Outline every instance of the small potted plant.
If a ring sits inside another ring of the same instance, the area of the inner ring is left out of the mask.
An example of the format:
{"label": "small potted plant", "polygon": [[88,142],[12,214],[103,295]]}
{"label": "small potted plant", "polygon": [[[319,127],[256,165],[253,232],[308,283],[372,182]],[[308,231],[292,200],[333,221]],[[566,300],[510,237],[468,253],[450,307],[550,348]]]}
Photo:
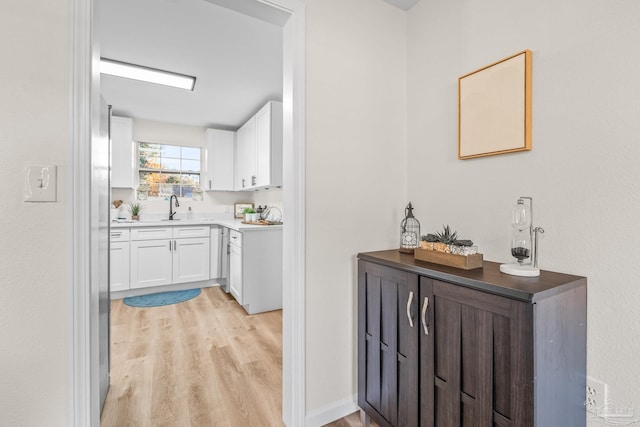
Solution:
{"label": "small potted plant", "polygon": [[473,245],[473,241],[458,239],[457,232],[451,230],[450,226],[443,226],[443,231],[432,234],[431,233],[421,237],[421,248],[446,253],[452,253],[464,255],[476,253],[477,251],[477,247]]}
{"label": "small potted plant", "polygon": [[245,222],[256,222],[257,220],[257,216],[256,212],[253,208],[249,207],[244,209],[242,213],[243,213],[245,217]]}
{"label": "small potted plant", "polygon": [[136,221],[139,220],[139,216],[142,209],[142,205],[139,203],[129,202],[127,207],[131,215],[131,219]]}

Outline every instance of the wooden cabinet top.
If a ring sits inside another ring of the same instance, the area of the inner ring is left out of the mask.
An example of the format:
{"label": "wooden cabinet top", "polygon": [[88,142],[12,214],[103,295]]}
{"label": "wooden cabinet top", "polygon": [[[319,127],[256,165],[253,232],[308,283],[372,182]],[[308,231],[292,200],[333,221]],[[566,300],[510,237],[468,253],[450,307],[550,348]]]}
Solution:
{"label": "wooden cabinet top", "polygon": [[369,252],[357,254],[359,259],[402,270],[475,289],[527,302],[535,302],[579,286],[586,286],[588,280],[584,277],[541,270],[540,277],[523,277],[508,275],[500,272],[500,263],[484,261],[483,268],[466,270],[415,260],[413,254],[402,253],[397,250],[384,250],[386,251]]}

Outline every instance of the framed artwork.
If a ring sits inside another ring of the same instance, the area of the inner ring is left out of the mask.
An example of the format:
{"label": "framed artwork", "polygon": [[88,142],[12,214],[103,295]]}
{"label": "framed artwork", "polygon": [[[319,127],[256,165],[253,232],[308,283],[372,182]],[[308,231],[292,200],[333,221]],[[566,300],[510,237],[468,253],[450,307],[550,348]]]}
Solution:
{"label": "framed artwork", "polygon": [[532,87],[531,80],[532,56],[531,51],[526,50],[460,77],[458,81],[458,159],[466,159],[522,151],[531,150],[531,101]]}
{"label": "framed artwork", "polygon": [[235,203],[234,206],[234,214],[235,218],[244,218],[243,211],[246,208],[254,208],[254,204],[252,203]]}

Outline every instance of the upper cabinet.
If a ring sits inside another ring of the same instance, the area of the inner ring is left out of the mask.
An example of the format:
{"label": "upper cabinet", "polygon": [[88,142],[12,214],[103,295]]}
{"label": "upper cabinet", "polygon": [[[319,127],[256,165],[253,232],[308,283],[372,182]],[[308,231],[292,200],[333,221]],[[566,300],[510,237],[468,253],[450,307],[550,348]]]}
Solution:
{"label": "upper cabinet", "polygon": [[205,151],[206,173],[202,188],[208,191],[234,191],[234,170],[235,158],[234,160],[236,132],[213,129],[207,129],[205,133]]}
{"label": "upper cabinet", "polygon": [[278,187],[282,186],[283,165],[282,161],[283,151],[282,138],[283,140],[283,115],[281,102],[271,101],[264,106],[256,115],[256,134],[257,138],[256,147],[256,175],[255,186],[260,188],[273,186]]}
{"label": "upper cabinet", "polygon": [[245,190],[254,187],[257,173],[256,160],[256,117],[252,116],[237,132],[236,182],[235,187],[236,190]]}
{"label": "upper cabinet", "polygon": [[283,137],[282,126],[282,102],[270,101],[240,128],[237,133],[237,160],[236,190],[251,190],[282,186],[282,141]]}
{"label": "upper cabinet", "polygon": [[283,166],[282,155],[283,121],[282,102],[270,101],[253,116],[236,132],[208,129],[205,134],[206,172],[202,188],[208,191],[247,191],[282,186]]}
{"label": "upper cabinet", "polygon": [[111,187],[116,188],[134,188],[134,155],[133,132],[133,119],[124,117],[112,116],[111,121],[110,135],[111,139]]}

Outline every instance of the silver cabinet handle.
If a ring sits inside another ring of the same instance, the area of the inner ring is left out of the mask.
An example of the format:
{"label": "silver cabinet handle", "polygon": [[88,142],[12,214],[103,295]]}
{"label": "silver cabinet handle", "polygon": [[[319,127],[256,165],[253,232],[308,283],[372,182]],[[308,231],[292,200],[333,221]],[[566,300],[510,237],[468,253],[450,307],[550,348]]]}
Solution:
{"label": "silver cabinet handle", "polygon": [[178,241],[174,240],[174,251],[178,250],[177,249],[177,242]]}
{"label": "silver cabinet handle", "polygon": [[256,185],[256,177],[255,175],[251,177],[251,181],[253,187],[254,186]]}
{"label": "silver cabinet handle", "polygon": [[170,240],[169,249],[171,253],[172,250],[172,244]]}
{"label": "silver cabinet handle", "polygon": [[412,291],[410,291],[406,307],[406,312],[410,327],[414,328],[413,320],[411,314],[410,309],[413,299],[413,297],[414,295]]}
{"label": "silver cabinet handle", "polygon": [[243,177],[242,182],[242,188],[246,187],[245,186],[245,180]]}
{"label": "silver cabinet handle", "polygon": [[422,310],[422,314],[421,317],[423,326],[425,333],[425,335],[429,335],[429,331],[428,326],[426,320],[426,315],[429,303],[429,301],[428,297],[425,297],[423,306]]}
{"label": "silver cabinet handle", "polygon": [[213,180],[209,179],[209,189],[213,188],[212,187],[212,181]]}

